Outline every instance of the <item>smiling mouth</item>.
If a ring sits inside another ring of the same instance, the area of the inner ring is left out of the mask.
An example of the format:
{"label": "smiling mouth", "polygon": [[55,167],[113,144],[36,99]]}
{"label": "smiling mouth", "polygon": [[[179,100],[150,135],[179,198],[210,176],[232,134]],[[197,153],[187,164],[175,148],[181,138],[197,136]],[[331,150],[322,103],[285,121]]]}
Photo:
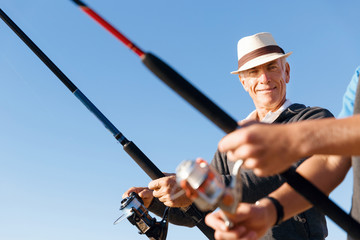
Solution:
{"label": "smiling mouth", "polygon": [[257,90],[257,92],[269,92],[274,90],[275,89],[277,88],[275,87],[271,88],[261,89]]}

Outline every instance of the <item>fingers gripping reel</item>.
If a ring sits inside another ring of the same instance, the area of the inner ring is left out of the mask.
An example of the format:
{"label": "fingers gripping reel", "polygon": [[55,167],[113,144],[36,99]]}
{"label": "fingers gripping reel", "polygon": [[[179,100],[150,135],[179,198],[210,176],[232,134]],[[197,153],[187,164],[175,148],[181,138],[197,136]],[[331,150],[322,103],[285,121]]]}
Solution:
{"label": "fingers gripping reel", "polygon": [[[237,205],[242,200],[242,181],[240,171],[243,160],[238,160],[235,164],[232,173],[232,178],[229,186],[226,186],[220,174],[210,165],[204,159],[197,159],[196,161],[190,160],[185,160],[178,166],[176,170],[177,181],[184,189],[184,185],[180,183],[185,180],[194,191],[191,197],[196,205],[203,211],[211,211],[218,207],[227,212],[231,213],[235,213]],[[230,227],[232,222],[227,221]]]}
{"label": "fingers gripping reel", "polygon": [[120,210],[123,214],[113,223],[116,224],[126,218],[131,222],[130,223],[134,225],[138,228],[140,234],[144,234],[151,240],[165,240],[167,236],[168,226],[168,220],[167,222],[168,214],[168,208],[166,208],[162,220],[157,223],[156,218],[153,218],[149,215],[148,210],[143,204],[142,199],[135,192],[131,192],[127,198],[125,198],[121,201],[121,205]]}

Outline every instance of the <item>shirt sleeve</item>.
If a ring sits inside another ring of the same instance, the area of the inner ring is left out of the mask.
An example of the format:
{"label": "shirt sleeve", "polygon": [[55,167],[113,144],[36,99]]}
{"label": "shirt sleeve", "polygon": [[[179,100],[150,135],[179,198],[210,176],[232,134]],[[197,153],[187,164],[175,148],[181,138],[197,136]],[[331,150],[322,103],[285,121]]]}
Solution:
{"label": "shirt sleeve", "polygon": [[352,77],[343,97],[343,101],[342,108],[338,116],[338,118],[342,118],[347,117],[353,115],[354,107],[354,103],[357,86],[359,78],[360,69],[360,65],[355,71],[355,72]]}
{"label": "shirt sleeve", "polygon": [[[183,226],[189,227],[193,227],[196,225],[193,219],[185,214],[181,209],[177,208],[170,208],[169,210],[168,221],[173,224]],[[163,217],[164,212],[166,207],[161,201],[156,198],[154,198],[152,202],[148,208],[148,210],[160,217]],[[205,214],[204,212],[204,216],[205,218]]]}

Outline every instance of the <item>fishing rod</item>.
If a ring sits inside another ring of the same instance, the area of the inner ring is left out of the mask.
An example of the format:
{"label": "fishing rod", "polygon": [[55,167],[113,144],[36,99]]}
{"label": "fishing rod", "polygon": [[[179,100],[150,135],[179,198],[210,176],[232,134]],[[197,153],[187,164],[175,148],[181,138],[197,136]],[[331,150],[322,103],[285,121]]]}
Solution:
{"label": "fishing rod", "polygon": [[220,128],[227,133],[229,133],[238,126],[236,121],[235,121],[227,114],[207,97],[203,94],[190,83],[163,61],[151,53],[143,51],[104,19],[84,3],[80,0],[71,0],[75,3],[87,14],[107,30],[130,49],[141,58],[141,60],[147,67],[151,71],[165,83],[182,97],[193,104],[192,105]]}
{"label": "fishing rod", "polygon": [[[216,125],[226,133],[230,133],[239,127],[236,121],[225,112],[189,82],[166,63],[151,53],[143,51],[103,18],[80,0],[71,0],[75,3],[87,14],[112,34],[140,57],[145,66],[157,76],[166,84],[193,106],[197,109]],[[279,174],[286,179],[289,185],[302,195],[316,207],[327,215],[350,235],[360,239],[360,224],[344,211],[315,186],[301,175],[297,173],[295,168],[290,168],[286,171]]]}
{"label": "fishing rod", "polygon": [[[156,166],[133,142],[128,140],[101,112],[70,80],[43,52],[0,8],[0,17],[18,36],[44,63],[59,79],[88,109],[89,111],[93,113],[112,134],[115,138],[123,147],[123,148],[128,154],[143,170],[152,180],[160,178],[165,176]],[[203,215],[197,208],[197,207],[192,204],[186,209],[181,207],[180,210],[193,219],[199,229],[206,235],[208,239],[214,239],[214,230],[205,224]]]}

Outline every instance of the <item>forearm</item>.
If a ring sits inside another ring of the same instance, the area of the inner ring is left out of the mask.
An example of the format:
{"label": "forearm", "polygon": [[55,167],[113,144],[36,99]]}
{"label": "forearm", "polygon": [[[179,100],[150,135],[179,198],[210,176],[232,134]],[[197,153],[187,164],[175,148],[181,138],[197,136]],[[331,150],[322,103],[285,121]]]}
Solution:
{"label": "forearm", "polygon": [[[299,173],[327,195],[341,183],[351,166],[351,161],[349,157],[333,156],[316,155],[306,160],[302,165],[298,166],[297,172]],[[283,205],[284,211],[284,220],[288,219],[291,217],[308,209],[312,206],[310,203],[287,184],[285,184],[270,195],[279,201]]]}
{"label": "forearm", "polygon": [[302,156],[307,156],[315,154],[329,154],[349,156],[352,155],[360,155],[360,115],[356,115],[352,117],[341,119],[325,119],[310,121],[305,121],[300,123],[296,123],[291,126],[289,125],[285,127],[291,128],[291,139],[290,148],[300,153],[298,154]]}

